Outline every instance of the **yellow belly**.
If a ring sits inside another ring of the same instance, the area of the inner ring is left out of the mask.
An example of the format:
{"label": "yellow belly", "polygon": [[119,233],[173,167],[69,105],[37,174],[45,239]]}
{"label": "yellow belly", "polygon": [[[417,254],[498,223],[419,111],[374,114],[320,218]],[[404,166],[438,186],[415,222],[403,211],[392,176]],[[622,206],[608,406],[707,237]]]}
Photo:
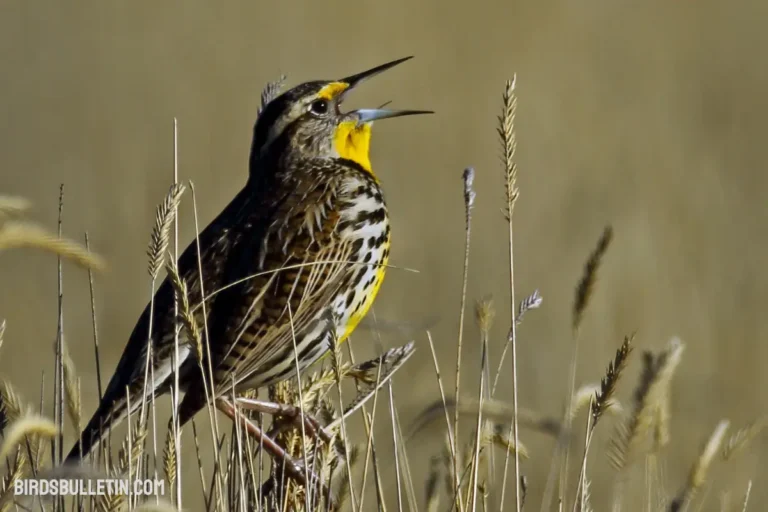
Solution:
{"label": "yellow belly", "polygon": [[336,339],[340,343],[346,340],[369,311],[378,293],[384,278],[389,255],[390,241],[390,228],[385,204],[378,184],[369,177],[356,174],[343,189],[350,195],[340,223],[344,225],[339,234],[341,238],[347,241],[353,248],[348,260],[353,263],[349,268],[350,275],[348,284],[334,301],[334,309],[337,320],[336,329]]}
{"label": "yellow belly", "polygon": [[371,307],[376,297],[383,282],[386,271],[386,266],[388,258],[384,258],[381,265],[377,268],[375,281],[371,287],[365,291],[365,297],[359,309],[351,315],[348,321],[343,335],[339,338],[338,342],[341,343],[345,341],[356,328],[367,313]]}

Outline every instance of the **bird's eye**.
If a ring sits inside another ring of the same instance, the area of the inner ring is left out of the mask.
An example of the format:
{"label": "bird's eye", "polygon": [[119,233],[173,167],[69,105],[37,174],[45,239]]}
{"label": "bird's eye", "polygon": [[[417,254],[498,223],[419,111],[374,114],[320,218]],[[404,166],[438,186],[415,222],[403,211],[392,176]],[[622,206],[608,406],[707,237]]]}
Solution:
{"label": "bird's eye", "polygon": [[325,115],[328,111],[329,105],[327,100],[321,99],[315,101],[311,103],[310,107],[310,111],[315,114],[320,115]]}

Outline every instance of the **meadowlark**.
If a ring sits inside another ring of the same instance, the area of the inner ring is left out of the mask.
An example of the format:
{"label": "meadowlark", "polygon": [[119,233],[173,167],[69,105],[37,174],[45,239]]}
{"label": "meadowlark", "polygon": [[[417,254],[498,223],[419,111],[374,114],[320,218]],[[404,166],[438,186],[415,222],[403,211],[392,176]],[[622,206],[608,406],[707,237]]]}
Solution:
{"label": "meadowlark", "polygon": [[[405,57],[339,80],[304,82],[269,102],[255,121],[247,184],[209,226],[199,234],[200,257],[195,241],[189,245],[178,260],[178,272],[188,286],[189,303],[200,304],[206,295],[206,308],[196,308],[199,323],[207,322],[208,346],[202,367],[212,369],[211,375],[218,397],[239,389],[264,387],[294,376],[348,337],[368,311],[383,280],[390,249],[390,223],[380,183],[372,169],[369,154],[372,121],[429,112],[412,110],[365,109],[343,112],[339,109],[347,93],[365,80],[411,58]],[[169,392],[173,385],[177,320],[174,313],[174,288],[167,277],[140,317],[98,407],[66,461],[72,461],[88,455],[117,423],[138,409],[143,400]],[[182,338],[178,360],[179,387],[185,394],[177,409],[181,426],[207,405],[202,372],[194,349]],[[151,345],[153,383],[145,387],[145,369],[149,347],[150,315],[152,320]]]}

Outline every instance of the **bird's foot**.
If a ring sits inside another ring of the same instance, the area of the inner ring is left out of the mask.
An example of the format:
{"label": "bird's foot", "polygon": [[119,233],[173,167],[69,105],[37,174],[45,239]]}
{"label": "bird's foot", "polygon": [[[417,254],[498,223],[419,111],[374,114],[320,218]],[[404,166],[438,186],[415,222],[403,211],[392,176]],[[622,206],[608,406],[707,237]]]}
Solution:
{"label": "bird's foot", "polygon": [[216,402],[216,407],[234,422],[238,422],[247,433],[274,458],[283,464],[287,475],[295,480],[303,486],[313,485],[320,481],[316,473],[303,463],[296,460],[288,454],[284,448],[278,444],[270,437],[264,433],[260,427],[256,425],[246,417],[241,414],[237,414],[235,408],[229,400],[224,398],[219,398]]}
{"label": "bird's foot", "polygon": [[307,434],[314,437],[318,437],[327,444],[331,444],[332,435],[322,426],[318,420],[311,415],[305,413],[298,407],[291,405],[249,398],[237,398],[236,402],[242,408],[267,414],[284,417],[293,421],[297,426],[301,426],[303,420],[303,426]]}

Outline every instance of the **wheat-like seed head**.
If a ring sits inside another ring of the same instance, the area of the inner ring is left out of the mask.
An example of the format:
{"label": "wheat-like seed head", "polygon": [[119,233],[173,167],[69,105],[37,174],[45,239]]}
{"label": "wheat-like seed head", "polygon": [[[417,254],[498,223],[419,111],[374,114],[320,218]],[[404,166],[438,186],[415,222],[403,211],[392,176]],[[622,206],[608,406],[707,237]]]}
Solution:
{"label": "wheat-like seed head", "polygon": [[9,470],[0,482],[0,512],[5,512],[11,509],[13,505],[14,491],[13,491],[15,481],[22,478],[25,474],[25,467],[26,455],[24,450],[20,449],[16,452],[12,465]]}
{"label": "wheat-like seed head", "polygon": [[486,297],[476,302],[475,311],[475,317],[480,330],[484,336],[487,336],[491,329],[495,315],[495,310],[493,300],[491,297]]}
{"label": "wheat-like seed head", "polygon": [[183,326],[187,332],[188,338],[193,345],[198,363],[202,365],[203,359],[203,344],[201,331],[196,318],[190,305],[187,284],[179,273],[176,261],[169,255],[166,265],[166,269],[180,306],[179,311],[179,316]]}
{"label": "wheat-like seed head", "polygon": [[35,437],[52,438],[56,436],[58,432],[57,428],[51,421],[36,414],[27,413],[9,425],[5,432],[2,444],[0,446],[0,460],[4,460],[11,452],[23,439]]}
{"label": "wheat-like seed head", "polygon": [[156,279],[160,269],[163,265],[164,257],[169,245],[170,233],[182,195],[185,189],[184,185],[180,183],[176,183],[171,186],[169,191],[162,203],[157,206],[156,213],[155,223],[153,227],[147,254],[149,258],[148,269],[149,274],[152,279]]}
{"label": "wheat-like seed head", "polygon": [[499,125],[497,129],[500,138],[502,149],[502,161],[505,172],[505,185],[507,202],[505,214],[510,218],[519,195],[519,191],[517,185],[517,168],[514,158],[516,150],[515,119],[517,104],[517,97],[515,93],[516,81],[516,75],[512,80],[506,82],[502,98],[502,113],[498,118]]}
{"label": "wheat-like seed head", "polygon": [[607,226],[604,230],[597,244],[586,263],[580,280],[575,291],[572,318],[573,316],[572,327],[574,332],[578,330],[582,321],[584,313],[588,305],[594,289],[597,278],[597,273],[602,260],[613,238],[613,231],[611,226]]}
{"label": "wheat-like seed head", "polygon": [[[124,440],[118,453],[118,463],[115,469],[116,476],[125,476],[129,469],[134,473],[137,469],[139,460],[142,455],[144,448],[144,443],[147,433],[146,425],[142,418],[138,418],[128,437]],[[131,473],[130,477],[136,476]]]}
{"label": "wheat-like seed head", "polygon": [[592,403],[592,420],[591,429],[593,430],[601,417],[609,406],[616,389],[619,380],[626,367],[628,360],[633,348],[632,343],[634,336],[630,337],[629,336],[624,338],[622,345],[617,350],[613,361],[610,362],[605,375],[601,380],[600,390],[595,395],[595,399]]}
{"label": "wheat-like seed head", "polygon": [[768,416],[763,416],[746,426],[740,429],[728,438],[723,447],[722,456],[724,460],[729,460],[744,450],[768,425]]}
{"label": "wheat-like seed head", "polygon": [[683,342],[674,337],[663,352],[657,356],[647,352],[644,361],[646,365],[638,387],[635,392],[635,404],[634,409],[627,422],[618,426],[616,434],[611,441],[611,446],[609,450],[609,458],[616,469],[621,470],[627,467],[631,457],[635,455],[639,448],[647,439],[648,434],[653,427],[654,421],[658,418],[657,409],[668,398],[672,378],[681,359],[684,348]]}
{"label": "wheat-like seed head", "polygon": [[66,400],[67,409],[72,422],[78,432],[82,431],[82,406],[79,380],[74,363],[69,352],[67,345],[62,341],[63,352],[62,354]]}
{"label": "wheat-like seed head", "polygon": [[472,167],[467,167],[463,172],[464,195],[465,211],[465,216],[467,224],[469,225],[471,217],[471,213],[475,203],[476,195],[473,187],[475,172]]}
{"label": "wheat-like seed head", "polygon": [[23,248],[30,248],[39,249],[53,253],[82,267],[101,271],[105,266],[103,260],[98,256],[88,251],[79,244],[73,241],[61,238],[50,233],[38,225],[33,223],[20,221],[8,221],[0,224],[0,251],[8,249]]}
{"label": "wheat-like seed head", "polygon": [[539,290],[535,290],[533,293],[521,301],[519,305],[518,312],[515,319],[516,324],[518,325],[522,323],[523,318],[527,311],[538,308],[542,305],[543,301],[543,297],[540,295]]}
{"label": "wheat-like seed head", "polygon": [[169,422],[167,431],[166,440],[163,452],[163,468],[170,488],[173,488],[177,475],[177,464],[175,444],[175,439],[173,419],[172,418]]}

